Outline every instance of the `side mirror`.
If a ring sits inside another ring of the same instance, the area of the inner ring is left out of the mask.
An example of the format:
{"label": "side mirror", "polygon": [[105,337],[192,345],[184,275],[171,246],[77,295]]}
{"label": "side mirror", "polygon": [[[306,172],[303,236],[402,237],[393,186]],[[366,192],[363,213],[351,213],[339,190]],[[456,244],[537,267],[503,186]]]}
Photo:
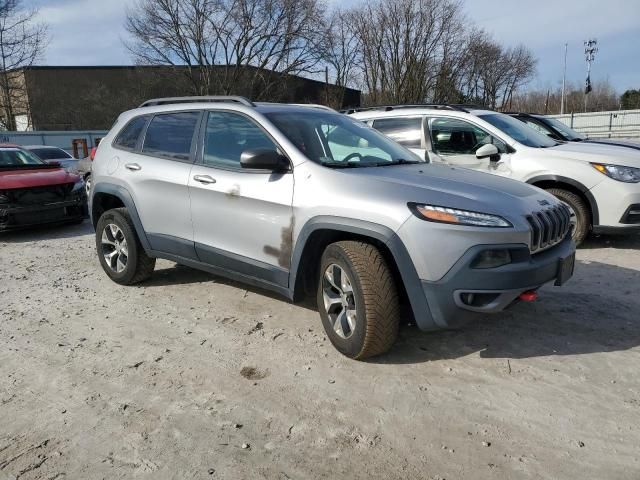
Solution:
{"label": "side mirror", "polygon": [[485,144],[476,151],[476,157],[479,159],[489,158],[490,162],[496,162],[500,160],[500,155],[498,150],[496,146],[492,144]]}
{"label": "side mirror", "polygon": [[47,163],[52,166],[59,167],[61,167],[61,162],[59,161],[48,161]]}
{"label": "side mirror", "polygon": [[288,159],[273,149],[261,148],[256,148],[243,151],[240,160],[240,164],[242,168],[263,170],[282,172],[288,170],[290,166]]}

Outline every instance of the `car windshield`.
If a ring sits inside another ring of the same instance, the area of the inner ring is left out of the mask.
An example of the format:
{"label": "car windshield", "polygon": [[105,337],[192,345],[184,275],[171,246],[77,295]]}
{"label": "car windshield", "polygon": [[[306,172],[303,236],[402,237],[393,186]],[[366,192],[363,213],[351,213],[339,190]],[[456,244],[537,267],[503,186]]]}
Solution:
{"label": "car windshield", "polygon": [[74,158],[65,151],[59,148],[48,147],[46,148],[31,148],[30,151],[43,160],[69,159]]}
{"label": "car windshield", "polygon": [[565,124],[559,120],[552,118],[545,117],[544,121],[549,124],[557,130],[568,140],[573,141],[577,141],[584,140],[586,137],[583,135],[572,129]]}
{"label": "car windshield", "polygon": [[479,115],[480,118],[497,128],[518,142],[528,147],[541,148],[546,148],[558,145],[557,142],[531,128],[519,120],[507,115],[498,113],[492,113]]}
{"label": "car windshield", "polygon": [[342,114],[320,111],[313,108],[307,111],[285,112],[272,112],[264,114],[294,145],[312,161],[333,168],[372,167],[424,162],[418,156],[381,134],[364,123]]}
{"label": "car windshield", "polygon": [[15,167],[48,165],[47,164],[31,153],[23,150],[15,149],[0,149],[0,168]]}

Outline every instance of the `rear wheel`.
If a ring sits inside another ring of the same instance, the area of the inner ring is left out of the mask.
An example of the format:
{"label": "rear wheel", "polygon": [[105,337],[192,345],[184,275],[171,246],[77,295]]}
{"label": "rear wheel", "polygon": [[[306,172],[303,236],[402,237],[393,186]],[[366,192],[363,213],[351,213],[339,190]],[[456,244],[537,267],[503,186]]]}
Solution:
{"label": "rear wheel", "polygon": [[152,274],[155,267],[155,258],[147,256],[141,245],[128,212],[125,208],[111,209],[102,214],[96,225],[96,245],[100,262],[103,269],[112,280],[123,285],[131,285],[148,279]]}
{"label": "rear wheel", "polygon": [[326,333],[335,348],[343,354],[354,359],[362,359],[383,353],[389,350],[397,338],[399,323],[399,304],[397,290],[389,267],[378,249],[371,244],[355,241],[343,241],[329,245],[322,255],[317,295],[318,307]]}
{"label": "rear wheel", "polygon": [[566,204],[570,209],[572,229],[572,237],[576,245],[580,245],[584,240],[588,234],[591,226],[590,217],[590,212],[588,207],[582,198],[574,193],[563,189],[555,188],[549,188],[547,191]]}

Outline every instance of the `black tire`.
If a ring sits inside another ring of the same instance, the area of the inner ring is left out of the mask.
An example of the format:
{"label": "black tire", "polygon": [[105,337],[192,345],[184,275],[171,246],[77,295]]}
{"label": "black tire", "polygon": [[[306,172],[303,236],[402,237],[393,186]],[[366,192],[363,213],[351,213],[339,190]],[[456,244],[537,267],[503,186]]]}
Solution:
{"label": "black tire", "polygon": [[[96,226],[96,246],[101,266],[107,275],[115,282],[122,285],[132,285],[143,281],[149,278],[152,274],[155,267],[156,259],[147,255],[144,250],[140,242],[128,212],[125,208],[118,208],[109,210],[103,213],[99,219]],[[117,271],[108,264],[103,252],[102,236],[105,229],[110,224],[116,225],[122,233],[127,246],[126,265],[122,271]]]}
{"label": "black tire", "polygon": [[576,225],[572,233],[572,237],[576,245],[580,245],[588,235],[591,228],[591,217],[589,208],[581,197],[572,192],[563,189],[555,188],[549,188],[546,191],[552,194],[557,198],[571,207],[575,213],[576,217]]}
{"label": "black tire", "polygon": [[[327,335],[334,347],[345,356],[355,359],[363,359],[387,352],[396,341],[399,325],[399,303],[397,290],[391,270],[378,249],[371,244],[355,241],[342,241],[329,245],[325,250],[321,259],[317,296],[318,309]],[[355,325],[348,338],[343,338],[334,329],[334,324],[325,305],[323,292],[326,284],[325,273],[331,265],[337,265],[347,276],[353,291],[351,295],[356,312]]]}

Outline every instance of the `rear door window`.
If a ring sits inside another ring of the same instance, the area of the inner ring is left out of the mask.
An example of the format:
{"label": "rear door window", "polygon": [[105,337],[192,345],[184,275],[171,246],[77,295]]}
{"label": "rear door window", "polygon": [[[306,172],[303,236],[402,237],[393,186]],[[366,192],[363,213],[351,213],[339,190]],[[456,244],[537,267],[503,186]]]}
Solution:
{"label": "rear door window", "polygon": [[414,148],[421,148],[422,144],[423,131],[422,126],[422,117],[392,117],[388,118],[377,119],[373,121],[373,128],[374,128],[405,147]]}
{"label": "rear door window", "polygon": [[133,119],[123,128],[114,141],[114,146],[123,149],[127,149],[131,150],[135,149],[139,138],[148,120],[149,116],[142,116]]}
{"label": "rear door window", "polygon": [[473,154],[482,146],[486,144],[494,144],[500,153],[507,153],[507,148],[506,144],[479,127],[466,121],[454,118],[446,118],[435,118],[431,120],[430,127],[433,150],[440,155],[469,155]]}
{"label": "rear door window", "polygon": [[200,111],[191,111],[189,112],[182,112],[161,114],[155,115],[149,124],[145,136],[142,152],[156,156],[161,156],[179,160],[189,160],[194,135],[200,115]]}

